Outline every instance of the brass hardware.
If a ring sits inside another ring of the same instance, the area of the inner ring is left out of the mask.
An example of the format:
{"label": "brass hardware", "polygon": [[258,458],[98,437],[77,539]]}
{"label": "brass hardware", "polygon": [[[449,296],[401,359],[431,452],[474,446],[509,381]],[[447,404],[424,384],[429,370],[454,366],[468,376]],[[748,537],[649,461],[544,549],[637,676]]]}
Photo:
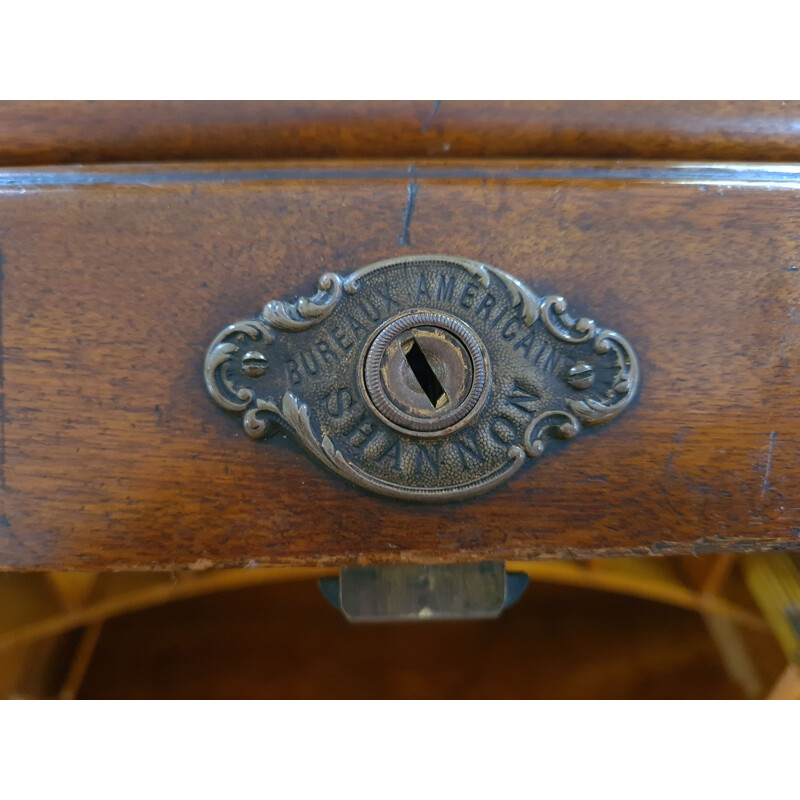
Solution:
{"label": "brass hardware", "polygon": [[567,375],[567,381],[574,389],[588,389],[594,382],[594,371],[592,366],[584,362],[580,362],[569,368]]}
{"label": "brass hardware", "polygon": [[374,410],[387,424],[405,433],[440,436],[461,427],[478,411],[486,396],[489,369],[488,356],[475,335],[466,325],[454,317],[443,313],[427,311],[410,311],[402,313],[385,324],[368,344],[363,355],[364,366],[359,371],[364,395]]}
{"label": "brass hardware", "polygon": [[618,333],[597,327],[591,319],[570,317],[565,300],[557,294],[541,298],[509,274],[479,262],[449,256],[420,256],[390,259],[364,267],[346,278],[330,273],[321,276],[316,295],[293,302],[270,301],[256,317],[226,327],[212,342],[205,359],[205,382],[211,397],[224,409],[242,414],[244,431],[258,439],[288,426],[304,447],[331,470],[364,488],[394,497],[422,501],[446,501],[478,494],[504,482],[529,458],[539,458],[550,439],[572,439],[584,425],[606,424],[630,405],[640,379],[633,347]]}
{"label": "brass hardware", "polygon": [[255,378],[260,377],[266,373],[268,360],[264,355],[256,351],[252,351],[245,353],[242,359],[242,373],[248,377]]}
{"label": "brass hardware", "polygon": [[400,565],[342,568],[338,577],[320,579],[319,584],[324,596],[352,622],[379,622],[493,619],[520,598],[530,581],[525,573],[507,573],[503,563],[483,562],[470,564]]}

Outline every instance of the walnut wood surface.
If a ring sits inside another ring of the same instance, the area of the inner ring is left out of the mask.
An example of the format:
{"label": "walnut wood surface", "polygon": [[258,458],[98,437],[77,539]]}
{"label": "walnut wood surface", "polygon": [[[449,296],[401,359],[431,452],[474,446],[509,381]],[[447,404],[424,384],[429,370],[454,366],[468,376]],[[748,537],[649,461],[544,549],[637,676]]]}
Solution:
{"label": "walnut wood surface", "polygon": [[[320,564],[553,557],[784,548],[800,545],[798,378],[800,347],[798,221],[799,176],[794,168],[755,169],[527,162],[417,163],[330,163],[271,165],[70,169],[0,173],[0,249],[3,255],[0,564],[11,568],[85,569],[267,564]],[[381,258],[430,251],[480,259],[515,274],[540,293],[560,292],[576,313],[585,312],[632,341],[643,365],[639,402],[612,424],[549,451],[500,488],[473,500],[435,507],[410,505],[370,495],[331,475],[288,440],[250,441],[237,420],[215,407],[205,393],[201,372],[204,350],[221,327],[258,310],[267,299],[310,293],[323,271],[347,272]],[[416,203],[408,213],[409,181],[417,183]]]}
{"label": "walnut wood surface", "polygon": [[526,157],[661,158],[770,161],[800,160],[800,103],[773,101],[654,102],[650,101],[507,101],[445,101],[314,102],[162,101],[0,102],[0,165],[14,165],[210,159],[451,157],[455,158]]}

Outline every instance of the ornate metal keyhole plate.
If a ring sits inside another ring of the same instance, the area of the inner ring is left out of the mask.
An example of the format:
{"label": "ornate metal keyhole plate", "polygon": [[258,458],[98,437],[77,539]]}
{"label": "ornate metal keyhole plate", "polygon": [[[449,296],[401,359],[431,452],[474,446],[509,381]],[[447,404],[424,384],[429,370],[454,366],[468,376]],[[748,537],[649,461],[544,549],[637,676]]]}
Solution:
{"label": "ornate metal keyhole plate", "polygon": [[205,381],[212,398],[224,409],[242,414],[244,431],[253,438],[266,437],[281,427],[291,429],[305,449],[338,474],[363,487],[389,496],[420,501],[446,501],[485,492],[513,475],[527,459],[539,459],[549,438],[572,439],[584,425],[599,425],[614,419],[631,403],[640,378],[635,352],[625,338],[585,317],[574,319],[561,296],[540,297],[504,271],[472,260],[446,256],[428,255],[390,259],[372,264],[344,277],[330,273],[321,276],[316,295],[293,302],[270,301],[256,317],[229,325],[212,341],[205,359]]}

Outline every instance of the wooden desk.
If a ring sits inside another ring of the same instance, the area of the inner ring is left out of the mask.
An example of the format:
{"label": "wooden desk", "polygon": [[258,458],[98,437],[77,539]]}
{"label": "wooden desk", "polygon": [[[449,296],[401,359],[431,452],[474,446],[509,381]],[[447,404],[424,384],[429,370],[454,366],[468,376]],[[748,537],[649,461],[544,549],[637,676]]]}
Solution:
{"label": "wooden desk", "polygon": [[[0,567],[17,569],[124,569],[263,565],[330,566],[345,564],[554,558],[795,549],[800,545],[798,381],[800,265],[797,228],[800,173],[795,165],[481,158],[482,125],[494,131],[491,155],[519,154],[541,142],[522,121],[506,138],[477,106],[470,137],[441,159],[408,158],[412,149],[451,132],[459,113],[444,102],[422,132],[407,137],[398,121],[430,104],[403,105],[376,124],[372,147],[357,148],[347,131],[370,129],[362,118],[336,127],[329,105],[319,110],[327,133],[304,151],[301,122],[269,154],[316,155],[337,128],[340,142],[327,159],[8,168],[0,176],[0,248],[3,258]],[[610,427],[552,453],[488,495],[439,507],[422,507],[373,496],[326,472],[289,441],[254,442],[207,398],[202,379],[203,350],[222,325],[257,311],[266,300],[311,292],[322,271],[348,272],[383,257],[436,251],[480,259],[513,273],[542,294],[556,291],[635,343],[643,367],[638,403]],[[0,148],[8,163],[66,160],[41,134],[41,120],[80,112],[36,106],[28,133]],[[707,133],[666,138],[697,155],[765,155],[769,138]],[[138,139],[91,144],[98,127],[87,126],[79,156],[94,153],[98,161],[135,155]],[[762,116],[743,105],[740,117],[756,114],[770,132],[789,112],[775,107]],[[798,152],[793,133],[778,124],[784,155]],[[632,153],[652,155],[653,140],[633,137]],[[256,136],[230,153],[253,156]],[[152,146],[141,153],[152,159],[176,152]],[[503,106],[502,114],[524,116],[526,107]],[[412,214],[407,209],[409,183],[417,188]],[[294,105],[295,119],[316,113]],[[210,152],[187,144],[189,157]],[[347,159],[357,153],[396,157]]]}

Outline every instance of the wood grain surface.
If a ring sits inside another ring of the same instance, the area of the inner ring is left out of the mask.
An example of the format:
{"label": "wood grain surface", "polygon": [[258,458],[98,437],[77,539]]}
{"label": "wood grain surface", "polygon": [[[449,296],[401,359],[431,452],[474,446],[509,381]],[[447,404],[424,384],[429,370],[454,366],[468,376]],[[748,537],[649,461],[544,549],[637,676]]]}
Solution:
{"label": "wood grain surface", "polygon": [[570,157],[781,161],[800,160],[800,102],[794,101],[502,101],[431,101],[357,102],[168,101],[0,102],[0,166],[18,165],[170,160],[336,158],[407,158]]}
{"label": "wood grain surface", "polygon": [[[0,565],[10,568],[99,569],[454,561],[795,548],[800,544],[798,380],[800,275],[798,168],[549,162],[338,162],[32,170],[0,172],[0,249],[2,253],[2,447],[0,451]],[[206,394],[201,375],[205,347],[222,326],[258,311],[266,300],[310,293],[324,270],[345,273],[381,258],[432,251],[484,260],[521,278],[539,293],[561,292],[571,307],[624,334],[636,348],[642,364],[642,389],[636,404],[612,424],[552,451],[487,496],[437,507],[411,505],[367,494],[330,474],[286,439],[253,442],[243,434],[239,420],[216,408]],[[417,186],[414,205],[408,210],[409,184]]]}

